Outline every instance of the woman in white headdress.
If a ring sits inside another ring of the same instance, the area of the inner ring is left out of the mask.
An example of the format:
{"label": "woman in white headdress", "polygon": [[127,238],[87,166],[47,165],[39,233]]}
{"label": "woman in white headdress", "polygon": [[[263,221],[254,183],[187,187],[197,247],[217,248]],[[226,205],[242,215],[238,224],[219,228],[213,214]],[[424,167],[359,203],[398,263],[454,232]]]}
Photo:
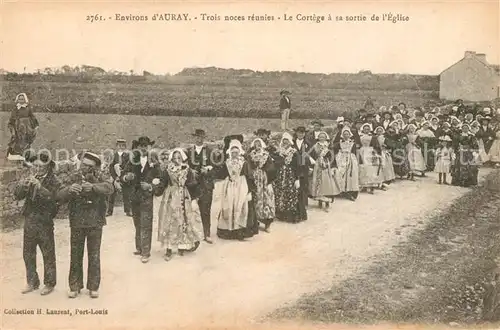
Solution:
{"label": "woman in white headdress", "polygon": [[406,148],[410,172],[409,177],[410,180],[414,180],[414,175],[417,174],[424,175],[426,169],[426,165],[422,153],[420,143],[420,138],[416,131],[417,131],[417,127],[413,124],[409,124],[407,128],[407,135],[406,133],[407,141]]}
{"label": "woman in white headdress", "polygon": [[164,258],[168,262],[172,257],[173,250],[177,250],[180,256],[185,252],[191,252],[197,249],[201,241],[204,237],[200,213],[197,201],[199,194],[198,184],[195,175],[186,162],[187,156],[181,148],[176,148],[169,155],[169,160],[164,171],[164,179],[166,186],[161,202],[159,210],[158,227],[158,240],[166,250]]}
{"label": "woman in white headdress", "polygon": [[12,112],[8,124],[11,135],[11,139],[8,145],[8,158],[14,160],[24,160],[23,153],[30,148],[35,138],[39,124],[31,109],[27,95],[24,93],[19,93],[15,99],[16,106]]}
{"label": "woman in white headdress", "polygon": [[320,131],[318,135],[316,144],[310,150],[309,155],[314,161],[314,166],[312,174],[312,178],[309,182],[309,195],[319,202],[320,209],[323,207],[323,201],[325,204],[325,211],[328,212],[329,207],[334,197],[340,194],[340,188],[334,176],[334,171],[332,171],[333,154],[329,149],[329,142],[330,138],[326,132]]}
{"label": "woman in white headdress", "polygon": [[218,214],[215,214],[217,223],[217,236],[222,239],[235,239],[242,240],[253,236],[258,233],[258,223],[255,221],[251,190],[254,190],[253,183],[250,179],[250,171],[248,163],[244,157],[244,152],[241,141],[237,139],[230,140],[226,151],[227,157],[223,165],[215,171],[215,178],[222,181],[222,193],[220,202],[221,206]]}
{"label": "woman in white headdress", "polygon": [[395,180],[396,176],[392,159],[391,152],[391,148],[390,139],[386,139],[385,130],[382,126],[378,126],[375,130],[375,133],[377,137],[379,146],[380,146],[382,155],[381,161],[382,171],[381,173],[383,184],[390,184]]}
{"label": "woman in white headdress", "polygon": [[268,232],[275,216],[275,198],[272,183],[274,181],[276,172],[272,157],[266,149],[266,143],[260,138],[256,138],[251,143],[247,158],[250,170],[250,175],[249,179],[253,183],[250,185],[251,189],[253,205],[255,212],[255,216],[256,220],[264,224],[266,233]]}
{"label": "woman in white headdress", "polygon": [[377,137],[372,135],[372,127],[370,123],[366,123],[361,126],[360,133],[361,146],[359,152],[359,175],[360,187],[362,190],[366,190],[373,195],[375,188],[382,184],[383,180],[382,171],[381,152]]}
{"label": "woman in white headdress", "polygon": [[275,156],[275,164],[277,171],[273,186],[275,195],[276,215],[276,219],[287,222],[296,223],[303,221],[307,219],[306,207],[302,199],[299,198],[300,179],[299,162],[299,152],[293,146],[293,138],[290,134],[285,132],[282,137],[278,150]]}
{"label": "woman in white headdress", "polygon": [[344,127],[341,132],[340,138],[333,146],[335,158],[334,166],[336,167],[336,172],[337,181],[342,194],[352,201],[356,201],[359,191],[359,167],[357,159],[357,151],[355,138],[349,127]]}
{"label": "woman in white headdress", "polygon": [[434,151],[438,143],[438,140],[434,133],[431,129],[430,123],[429,121],[425,121],[421,123],[421,128],[416,131],[417,135],[419,136],[420,142],[422,146],[422,154],[426,163],[426,171],[434,171],[435,161]]}

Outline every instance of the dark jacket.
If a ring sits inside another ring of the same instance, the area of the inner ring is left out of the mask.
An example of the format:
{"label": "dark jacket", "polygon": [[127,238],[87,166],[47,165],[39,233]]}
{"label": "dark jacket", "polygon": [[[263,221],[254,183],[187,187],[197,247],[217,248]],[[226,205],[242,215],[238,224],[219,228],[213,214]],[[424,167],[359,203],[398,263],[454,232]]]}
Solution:
{"label": "dark jacket", "polygon": [[287,96],[282,96],[280,100],[280,106],[279,104],[280,110],[290,109],[291,107],[291,99]]}
{"label": "dark jacket", "polygon": [[108,196],[114,192],[114,188],[111,180],[106,180],[100,175],[96,178],[87,178],[86,180],[93,184],[93,191],[86,193],[74,194],[70,192],[70,186],[74,183],[81,184],[81,180],[77,176],[72,179],[72,182],[60,190],[56,196],[61,203],[68,202],[69,206],[69,215],[70,227],[75,228],[88,228],[101,227],[106,224],[106,218],[107,202]]}
{"label": "dark jacket", "polygon": [[215,167],[212,163],[212,150],[208,147],[204,145],[202,148],[200,153],[197,153],[195,146],[189,147],[186,154],[188,158],[187,161],[189,166],[195,173],[202,192],[207,191],[213,190],[214,186],[214,173],[213,169],[205,173],[201,173],[202,167],[210,166]]}
{"label": "dark jacket", "polygon": [[114,154],[113,160],[110,165],[109,170],[111,175],[113,179],[117,179],[118,175],[115,170],[115,165],[119,163],[122,170],[129,159],[129,153],[126,151],[124,151],[121,156],[116,151]]}
{"label": "dark jacket", "polygon": [[302,144],[300,148],[298,147],[297,142],[295,137],[293,143],[294,148],[298,150],[298,156],[297,160],[298,164],[297,164],[299,171],[303,172],[303,177],[307,179],[308,175],[309,167],[312,165],[310,157],[309,152],[314,145],[315,143],[313,145],[309,145],[309,143],[306,139],[306,137],[305,136]]}
{"label": "dark jacket", "polygon": [[51,172],[49,172],[46,177],[41,180],[41,187],[35,192],[33,187],[27,187],[21,184],[17,185],[14,192],[15,199],[20,200],[25,199],[25,204],[24,202],[22,213],[26,218],[25,226],[39,224],[53,226],[53,220],[58,211],[57,194],[60,188],[61,184],[55,175]]}
{"label": "dark jacket", "polygon": [[485,151],[488,153],[493,143],[496,136],[495,132],[492,128],[488,126],[485,131],[482,125],[481,125],[479,130],[476,135],[477,138],[482,140],[484,145]]}
{"label": "dark jacket", "polygon": [[[158,196],[162,194],[166,185],[166,178],[165,173],[161,170],[159,162],[153,161],[149,158],[143,170],[140,161],[140,155],[136,154],[124,167],[124,169],[121,174],[120,181],[131,185],[131,199],[137,201],[151,198],[155,195]],[[153,187],[152,191],[142,190],[140,182],[150,183]],[[124,180],[126,173],[130,173],[134,174],[134,178],[132,181],[128,182]],[[153,179],[159,179],[161,182],[157,185],[153,185]]]}

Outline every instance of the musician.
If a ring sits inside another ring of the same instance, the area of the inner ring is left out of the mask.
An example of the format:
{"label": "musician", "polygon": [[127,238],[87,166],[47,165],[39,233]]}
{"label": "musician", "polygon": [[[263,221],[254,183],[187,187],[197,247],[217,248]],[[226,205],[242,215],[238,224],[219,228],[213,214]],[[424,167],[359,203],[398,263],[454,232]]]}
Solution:
{"label": "musician", "polygon": [[40,249],[43,257],[44,267],[44,287],[40,292],[41,296],[49,294],[53,291],[56,284],[56,262],[54,232],[54,224],[53,220],[58,211],[56,199],[56,194],[60,186],[60,182],[53,172],[55,164],[47,153],[41,153],[37,155],[26,153],[26,164],[30,169],[30,176],[19,182],[14,191],[15,199],[20,200],[25,200],[22,213],[25,217],[23,239],[23,257],[26,269],[27,287],[21,292],[24,294],[31,292],[39,288],[40,282],[36,267],[36,263],[37,245]]}
{"label": "musician", "polygon": [[71,233],[71,256],[69,278],[69,289],[68,298],[76,298],[83,287],[83,261],[85,242],[87,243],[88,266],[87,283],[86,287],[91,298],[98,298],[98,292],[101,276],[100,251],[103,227],[106,223],[106,201],[113,192],[114,188],[111,180],[105,180],[100,172],[101,160],[99,156],[90,152],[85,152],[82,157],[79,171],[72,177],[72,184],[65,187],[58,192],[58,201],[69,203],[69,217]]}

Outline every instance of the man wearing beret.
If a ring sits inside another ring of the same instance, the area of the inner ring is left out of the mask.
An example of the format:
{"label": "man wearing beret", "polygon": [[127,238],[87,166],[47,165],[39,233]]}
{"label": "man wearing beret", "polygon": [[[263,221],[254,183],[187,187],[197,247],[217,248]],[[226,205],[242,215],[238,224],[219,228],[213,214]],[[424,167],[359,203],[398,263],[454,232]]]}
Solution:
{"label": "man wearing beret", "polygon": [[24,294],[31,292],[39,288],[40,282],[36,267],[36,263],[37,245],[42,253],[44,265],[44,287],[40,292],[41,295],[46,295],[52,292],[56,284],[56,262],[54,232],[54,224],[53,220],[58,211],[56,196],[61,184],[53,172],[55,164],[50,158],[50,155],[43,153],[37,155],[29,154],[26,155],[26,165],[30,167],[31,176],[19,182],[15,189],[14,194],[17,200],[25,200],[22,213],[25,217],[23,237],[23,257],[26,267],[27,287],[21,292]]}
{"label": "man wearing beret", "polygon": [[155,142],[143,135],[134,143],[138,148],[131,157],[130,161],[126,164],[121,176],[121,181],[126,184],[130,184],[131,188],[131,207],[135,230],[135,244],[136,250],[133,255],[141,256],[141,262],[145,263],[149,262],[151,251],[153,219],[153,199],[154,195],[161,195],[165,186],[165,178],[161,171],[158,155],[151,151],[151,147]]}
{"label": "man wearing beret", "polygon": [[91,298],[97,298],[101,278],[100,251],[102,235],[102,229],[106,222],[107,199],[115,191],[111,180],[105,180],[100,173],[101,160],[99,156],[90,152],[85,152],[82,157],[79,171],[72,179],[72,184],[65,187],[59,191],[58,196],[59,201],[69,203],[69,217],[71,232],[71,255],[69,281],[70,290],[68,294],[68,298],[75,298],[83,288],[83,262],[85,242],[87,242],[88,267],[87,276],[87,287]]}
{"label": "man wearing beret", "polygon": [[123,201],[124,211],[127,216],[132,216],[130,202],[130,192],[131,188],[129,184],[123,184],[120,180],[120,175],[125,165],[128,161],[129,154],[126,150],[126,139],[117,139],[116,146],[116,150],[114,153],[113,160],[110,165],[109,170],[112,177],[114,181],[115,191],[109,198],[108,205],[107,216],[111,216],[113,213],[116,195],[117,193],[121,192]]}

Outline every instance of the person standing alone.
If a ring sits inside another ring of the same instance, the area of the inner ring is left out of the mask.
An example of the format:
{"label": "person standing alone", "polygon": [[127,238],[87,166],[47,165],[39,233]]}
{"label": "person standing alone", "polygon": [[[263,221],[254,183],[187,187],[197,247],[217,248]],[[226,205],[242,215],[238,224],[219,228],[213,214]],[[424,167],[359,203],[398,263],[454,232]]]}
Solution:
{"label": "person standing alone", "polygon": [[281,129],[284,131],[289,129],[289,119],[291,108],[291,100],[289,96],[291,94],[288,90],[284,90],[280,92],[281,97],[280,101],[281,121]]}

